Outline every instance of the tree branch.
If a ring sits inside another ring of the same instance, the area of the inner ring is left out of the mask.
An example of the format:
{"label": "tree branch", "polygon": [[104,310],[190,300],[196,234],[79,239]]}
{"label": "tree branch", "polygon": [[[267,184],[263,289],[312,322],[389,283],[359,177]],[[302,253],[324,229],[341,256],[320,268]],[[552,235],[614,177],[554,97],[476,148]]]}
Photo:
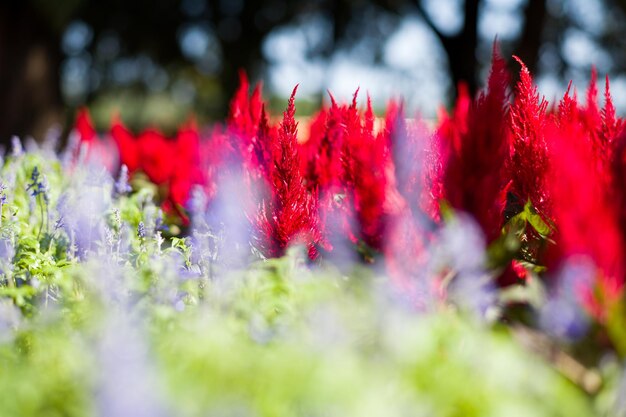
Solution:
{"label": "tree branch", "polygon": [[437,27],[423,6],[422,1],[418,0],[414,0],[414,4],[420,16],[426,24],[435,34],[440,40],[444,44],[449,41],[450,37],[442,33]]}

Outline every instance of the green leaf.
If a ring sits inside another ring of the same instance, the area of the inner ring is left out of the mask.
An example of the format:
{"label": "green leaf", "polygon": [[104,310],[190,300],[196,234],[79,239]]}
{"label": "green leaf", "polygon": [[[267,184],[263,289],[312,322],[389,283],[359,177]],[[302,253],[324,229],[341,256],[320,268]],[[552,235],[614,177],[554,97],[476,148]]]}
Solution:
{"label": "green leaf", "polygon": [[552,229],[542,218],[537,212],[529,200],[526,204],[524,208],[525,217],[528,222],[540,235],[544,236],[548,236],[552,233]]}

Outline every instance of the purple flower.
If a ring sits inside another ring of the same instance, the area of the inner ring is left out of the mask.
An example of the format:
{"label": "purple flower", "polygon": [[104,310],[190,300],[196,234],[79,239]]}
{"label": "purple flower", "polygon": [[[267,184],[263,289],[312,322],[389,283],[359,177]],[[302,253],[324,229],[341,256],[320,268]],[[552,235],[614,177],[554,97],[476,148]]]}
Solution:
{"label": "purple flower", "polygon": [[1,209],[3,204],[6,204],[7,200],[6,189],[7,191],[7,186],[3,183],[0,182],[0,216],[1,214]]}
{"label": "purple flower", "polygon": [[137,236],[142,239],[143,239],[146,237],[146,233],[145,226],[143,222],[139,222],[137,230]]}
{"label": "purple flower", "polygon": [[126,165],[122,164],[119,175],[118,179],[115,184],[115,190],[118,195],[124,195],[132,191],[132,189],[128,182],[129,177],[128,173],[128,169]]}
{"label": "purple flower", "polygon": [[46,177],[40,174],[37,166],[35,166],[32,172],[31,177],[31,181],[27,187],[27,191],[31,191],[31,196],[36,198],[37,196],[41,195],[47,205],[49,202],[48,193],[49,195],[49,186]]}
{"label": "purple flower", "polygon": [[557,274],[556,284],[551,290],[546,303],[539,312],[539,320],[541,327],[554,336],[564,340],[574,341],[584,336],[590,324],[590,319],[581,306],[577,290],[582,287],[588,287],[594,279],[596,269],[592,262],[585,258],[571,258],[564,265]]}

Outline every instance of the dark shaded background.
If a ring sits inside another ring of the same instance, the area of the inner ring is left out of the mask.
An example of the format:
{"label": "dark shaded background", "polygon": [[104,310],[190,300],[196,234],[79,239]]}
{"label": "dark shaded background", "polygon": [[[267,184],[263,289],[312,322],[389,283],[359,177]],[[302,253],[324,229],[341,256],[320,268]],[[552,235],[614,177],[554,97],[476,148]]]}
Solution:
{"label": "dark shaded background", "polygon": [[[69,126],[77,106],[89,104],[98,125],[105,126],[113,111],[120,110],[125,121],[136,129],[153,123],[169,131],[193,110],[203,123],[225,116],[229,98],[237,85],[237,68],[245,68],[253,79],[269,80],[266,91],[278,108],[283,105],[285,92],[296,82],[303,82],[299,111],[301,115],[319,103],[326,88],[341,90],[359,85],[371,90],[375,98],[401,94],[416,103],[429,116],[438,102],[449,103],[459,80],[465,80],[474,91],[483,79],[494,37],[498,36],[504,55],[518,54],[537,75],[542,91],[549,95],[561,90],[571,78],[583,88],[592,64],[613,77],[615,94],[626,96],[626,20],[626,0],[264,0],[97,0],[2,0],[0,10],[0,142],[7,143],[11,135],[42,137],[48,128],[56,123]],[[617,97],[618,107],[626,104]]]}

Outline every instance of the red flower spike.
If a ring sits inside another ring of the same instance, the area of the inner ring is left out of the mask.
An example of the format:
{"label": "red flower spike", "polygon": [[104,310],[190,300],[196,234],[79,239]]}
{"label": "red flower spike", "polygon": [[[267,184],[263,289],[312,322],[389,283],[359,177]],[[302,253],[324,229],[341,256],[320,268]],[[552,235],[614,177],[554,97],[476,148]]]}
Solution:
{"label": "red flower spike", "polygon": [[587,99],[586,103],[587,109],[591,109],[594,110],[599,111],[597,102],[598,100],[598,95],[597,78],[598,76],[596,67],[592,65],[590,80],[587,92]]}
{"label": "red flower spike", "polygon": [[445,109],[441,109],[438,116],[440,121],[437,130],[439,136],[446,139],[448,150],[457,152],[460,148],[461,136],[466,134],[470,108],[472,104],[472,100],[469,94],[469,90],[466,84],[460,83],[458,87],[458,94],[452,114],[449,116]]}
{"label": "red flower spike", "polygon": [[346,169],[346,176],[358,226],[358,231],[353,234],[374,249],[382,251],[389,212],[387,202],[390,169],[391,167],[387,138],[384,134],[374,135],[374,116],[371,105],[371,101],[368,96],[368,102],[362,126],[358,117],[351,117],[346,121],[348,128],[347,140],[344,149]]}
{"label": "red flower spike", "polygon": [[249,101],[248,97],[249,83],[245,71],[241,70],[239,72],[239,86],[230,104],[230,111],[228,117],[228,125],[235,125],[241,128],[245,128],[245,125],[249,118]]}
{"label": "red flower spike", "polygon": [[81,148],[85,149],[85,162],[105,167],[109,172],[113,171],[117,162],[117,155],[111,151],[111,147],[107,140],[99,138],[96,131],[90,116],[89,111],[86,107],[82,107],[77,114],[74,129],[78,134],[79,138],[79,147],[74,150],[72,157],[75,163],[78,160]]}
{"label": "red flower spike", "polygon": [[231,168],[228,164],[231,159],[230,157],[234,152],[232,145],[226,133],[220,127],[215,126],[204,140],[200,143],[199,150],[199,157],[202,176],[201,180],[208,200],[212,200],[215,196],[217,192],[217,186],[219,175],[225,175]]}
{"label": "red flower spike", "polygon": [[144,171],[151,181],[158,185],[165,183],[171,178],[175,168],[174,148],[174,143],[165,138],[160,132],[154,129],[150,129],[143,132],[137,140],[140,158],[140,168]]}
{"label": "red flower spike", "polygon": [[300,143],[301,167],[301,173],[305,179],[307,188],[314,187],[317,182],[317,172],[318,166],[317,162],[318,150],[327,133],[327,127],[328,111],[323,106],[311,119],[308,127],[309,131],[306,141]]}
{"label": "red flower spike", "polygon": [[322,190],[336,189],[340,187],[344,177],[342,158],[345,137],[347,133],[345,120],[349,112],[356,112],[356,108],[339,107],[333,99],[326,122],[326,131],[313,155],[314,172],[311,180],[315,180],[316,185]]}
{"label": "red flower spike", "polygon": [[251,119],[253,124],[256,125],[261,122],[262,118],[266,117],[265,110],[265,105],[262,98],[262,83],[259,82],[255,87],[249,102],[249,110]]}
{"label": "red flower spike", "polygon": [[557,121],[561,126],[569,124],[575,124],[579,122],[579,110],[577,101],[576,92],[571,97],[570,93],[572,86],[572,81],[570,81],[568,85],[567,89],[563,97],[559,103],[557,113]]}
{"label": "red flower spike", "polygon": [[420,121],[412,128],[415,132],[411,134],[423,142],[422,162],[421,189],[419,203],[420,208],[433,223],[440,223],[440,203],[444,198],[444,162],[446,159],[440,136],[436,134],[431,133],[423,123]]}
{"label": "red flower spike", "polygon": [[78,112],[76,117],[75,126],[76,131],[78,132],[80,137],[80,141],[84,143],[89,143],[93,142],[96,138],[96,131],[94,127],[90,116],[89,111],[86,107],[81,107]]}
{"label": "red flower spike", "polygon": [[297,123],[295,119],[295,96],[297,89],[296,85],[289,100],[287,109],[284,113],[282,122],[277,133],[272,142],[272,150],[273,164],[270,172],[272,189],[272,196],[263,200],[257,218],[257,225],[260,233],[259,242],[261,251],[268,257],[277,257],[283,255],[288,245],[296,242],[305,244],[308,248],[310,257],[314,258],[318,255],[315,246],[320,240],[317,225],[317,206],[315,196],[307,192],[300,174],[297,135]]}
{"label": "red flower spike", "polygon": [[587,93],[587,99],[586,106],[579,113],[580,121],[584,127],[588,134],[590,139],[593,143],[593,150],[595,153],[595,157],[602,165],[601,169],[606,170],[610,164],[609,146],[609,141],[603,134],[603,126],[602,115],[598,105],[597,70],[592,66],[591,77]]}
{"label": "red flower spike", "polygon": [[601,112],[602,124],[602,132],[605,143],[610,145],[622,133],[624,124],[622,119],[616,116],[616,112],[613,103],[610,90],[609,78],[607,74],[605,81],[605,105]]}
{"label": "red flower spike", "polygon": [[203,183],[202,172],[200,168],[200,149],[199,136],[195,120],[192,119],[186,124],[181,127],[173,145],[175,153],[175,165],[170,179],[169,190],[169,198],[176,204],[184,207],[189,197],[191,190],[194,185]]}
{"label": "red flower spike", "polygon": [[345,105],[339,106],[331,95],[331,106],[327,113],[324,133],[318,142],[316,147],[310,146],[309,151],[309,178],[307,182],[312,192],[320,194],[320,226],[327,246],[332,246],[345,244],[346,233],[351,240],[357,241],[351,228],[353,213],[352,205],[354,198],[346,198],[349,193],[350,176],[348,172],[350,169],[349,162],[356,150],[349,140],[349,135],[361,135],[361,119],[356,104],[358,88],[349,107]]}
{"label": "red flower spike", "polygon": [[252,149],[251,164],[258,172],[261,178],[268,179],[270,174],[271,158],[271,151],[270,147],[272,134],[272,127],[270,127],[264,104],[261,104],[261,110],[257,124],[257,128],[255,136],[251,139],[252,145],[251,144]]}
{"label": "red flower spike", "polygon": [[369,136],[373,136],[374,130],[375,117],[372,106],[371,98],[368,94],[367,99],[366,110],[364,116],[364,121],[363,132]]}
{"label": "red flower spike", "polygon": [[417,210],[422,200],[421,195],[424,193],[428,194],[429,190],[424,188],[425,184],[425,159],[430,143],[430,135],[418,116],[411,129],[407,126],[403,105],[392,101],[388,107],[385,122],[385,133],[390,147],[393,160],[395,186],[413,212],[417,214]]}
{"label": "red flower spike", "polygon": [[594,141],[599,143],[594,147],[604,147],[603,141],[601,137],[602,123],[601,111],[598,105],[597,71],[595,67],[592,67],[590,80],[587,92],[586,105],[582,112],[583,124],[588,132],[590,133]]}
{"label": "red flower spike", "polygon": [[[573,257],[582,256],[592,260],[597,268],[597,278],[595,284],[603,292],[605,307],[620,296],[623,287],[625,268],[623,259],[625,246],[619,219],[619,209],[614,194],[606,187],[607,181],[597,167],[597,163],[594,159],[593,143],[580,124],[571,123],[548,130],[555,144],[554,150],[551,154],[553,162],[551,170],[551,190],[554,200],[554,212],[557,229],[554,238],[557,244],[552,246],[550,265],[554,271],[559,264]],[[586,305],[597,318],[602,319],[604,313],[593,296],[593,288],[587,288],[585,293],[580,294]]]}
{"label": "red flower spike", "polygon": [[548,189],[547,185],[550,160],[548,156],[549,151],[544,132],[546,121],[547,100],[540,98],[539,94],[528,69],[518,57],[513,58],[521,65],[520,79],[516,87],[516,94],[515,99],[510,109],[510,123],[512,134],[510,170],[512,178],[512,186],[511,190],[518,198],[521,207],[529,200],[540,214],[550,217]]}
{"label": "red flower spike", "polygon": [[231,103],[227,126],[232,143],[232,147],[238,151],[238,155],[232,155],[238,164],[243,163],[243,168],[250,181],[256,182],[268,177],[270,159],[269,138],[271,129],[269,125],[261,92],[262,87],[260,83],[256,85],[251,97],[248,96],[249,83],[244,71],[240,71],[240,85]]}
{"label": "red flower spike", "polygon": [[509,159],[510,143],[510,134],[507,124],[507,90],[509,78],[504,60],[494,51],[491,72],[489,78],[487,91],[480,94],[469,110],[467,121],[467,131],[465,131],[464,120],[454,120],[451,126],[445,127],[450,136],[444,137],[445,145],[449,148],[444,177],[444,195],[453,208],[467,212],[475,218],[483,230],[488,241],[492,241],[500,235],[503,221],[503,212],[506,201],[506,194],[509,183],[505,165]]}
{"label": "red flower spike", "polygon": [[117,146],[120,157],[120,163],[126,165],[131,174],[139,168],[140,159],[138,143],[132,134],[123,124],[118,114],[114,116],[110,132],[113,139]]}

